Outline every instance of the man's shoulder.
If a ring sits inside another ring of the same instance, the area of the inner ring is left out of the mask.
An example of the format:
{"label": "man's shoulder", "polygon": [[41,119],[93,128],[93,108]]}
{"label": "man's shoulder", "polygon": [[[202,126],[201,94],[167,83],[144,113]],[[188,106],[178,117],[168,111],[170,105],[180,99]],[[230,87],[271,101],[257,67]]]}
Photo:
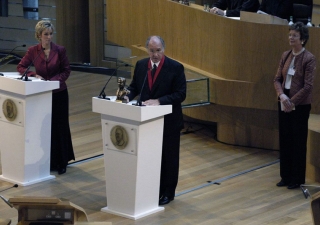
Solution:
{"label": "man's shoulder", "polygon": [[166,56],[165,59],[164,63],[169,65],[176,66],[184,66],[179,62]]}

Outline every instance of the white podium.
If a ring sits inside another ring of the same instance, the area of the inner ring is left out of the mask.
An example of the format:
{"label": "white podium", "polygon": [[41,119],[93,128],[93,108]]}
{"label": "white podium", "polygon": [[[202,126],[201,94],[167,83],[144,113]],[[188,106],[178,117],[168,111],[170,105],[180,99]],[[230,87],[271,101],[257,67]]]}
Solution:
{"label": "white podium", "polygon": [[55,176],[50,175],[50,152],[51,128],[52,90],[59,88],[59,81],[44,81],[37,79],[30,81],[23,81],[16,79],[22,76],[17,73],[9,73],[3,72],[4,76],[0,76],[0,106],[2,109],[0,112],[0,144],[2,173],[0,179],[6,181],[24,186],[55,178]]}
{"label": "white podium", "polygon": [[101,211],[114,214],[135,220],[160,211],[165,209],[159,206],[159,193],[160,177],[164,115],[172,112],[172,105],[156,106],[146,106],[140,107],[130,104],[125,104],[94,97],[92,102],[93,112],[101,113],[102,132],[106,182],[107,207],[101,209]]}

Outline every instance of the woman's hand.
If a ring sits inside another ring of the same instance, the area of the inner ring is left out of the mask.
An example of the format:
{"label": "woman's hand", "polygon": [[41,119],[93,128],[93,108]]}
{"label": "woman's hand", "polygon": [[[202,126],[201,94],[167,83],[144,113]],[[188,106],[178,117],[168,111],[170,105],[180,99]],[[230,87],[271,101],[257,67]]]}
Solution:
{"label": "woman's hand", "polygon": [[34,76],[39,79],[43,80],[45,79],[41,76],[37,74]]}
{"label": "woman's hand", "polygon": [[295,105],[291,102],[288,96],[284,94],[282,94],[278,97],[280,98],[280,102],[283,104],[284,108],[284,110],[283,108],[284,112],[290,112],[294,109]]}

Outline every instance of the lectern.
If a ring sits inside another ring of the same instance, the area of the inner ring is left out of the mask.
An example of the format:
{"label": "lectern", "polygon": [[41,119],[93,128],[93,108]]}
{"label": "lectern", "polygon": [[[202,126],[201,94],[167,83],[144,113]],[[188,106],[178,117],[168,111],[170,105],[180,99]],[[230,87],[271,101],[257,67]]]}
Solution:
{"label": "lectern", "polygon": [[59,88],[59,81],[44,81],[37,79],[30,81],[24,81],[17,79],[21,76],[17,73],[2,73],[5,75],[0,77],[0,106],[2,109],[0,112],[0,144],[2,172],[0,179],[6,181],[24,186],[44,181],[49,179],[53,179],[55,176],[50,175],[50,152],[51,130],[51,118],[52,96],[52,90]]}
{"label": "lectern", "polygon": [[160,172],[161,164],[163,125],[164,115],[172,113],[172,105],[154,106],[143,106],[141,107],[130,104],[119,103],[114,101],[115,97],[107,100],[94,97],[92,101],[93,112],[101,113],[104,159],[105,167],[106,185],[107,207],[101,208],[102,211],[133,219],[138,219],[151,214],[164,210],[164,208],[158,206],[159,196]]}

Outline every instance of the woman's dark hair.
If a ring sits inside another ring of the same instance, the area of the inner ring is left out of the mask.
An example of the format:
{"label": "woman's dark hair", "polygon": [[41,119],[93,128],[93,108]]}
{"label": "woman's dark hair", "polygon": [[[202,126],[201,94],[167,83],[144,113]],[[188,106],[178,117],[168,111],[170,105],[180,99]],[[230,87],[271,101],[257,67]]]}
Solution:
{"label": "woman's dark hair", "polygon": [[293,30],[300,33],[300,40],[303,41],[302,47],[303,45],[303,48],[306,44],[309,38],[309,32],[307,27],[301,22],[297,22],[295,23],[289,27],[289,31],[292,30]]}

